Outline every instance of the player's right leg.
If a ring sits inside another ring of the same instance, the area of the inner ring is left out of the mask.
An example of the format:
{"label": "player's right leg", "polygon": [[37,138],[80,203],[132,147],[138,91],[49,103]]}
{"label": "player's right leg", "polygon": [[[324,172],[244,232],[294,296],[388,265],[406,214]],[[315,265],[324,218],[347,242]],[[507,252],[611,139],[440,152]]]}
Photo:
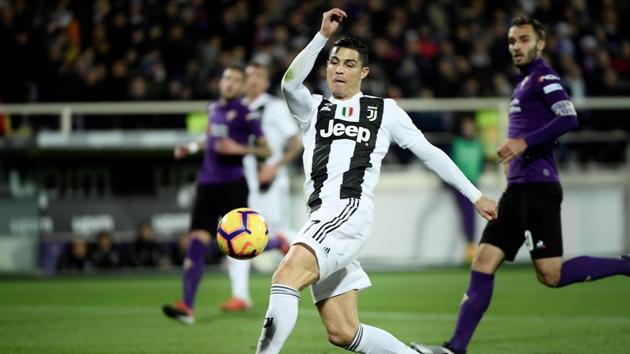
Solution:
{"label": "player's right leg", "polygon": [[516,187],[508,187],[499,201],[499,207],[500,213],[497,219],[489,221],[484,229],[480,245],[471,265],[471,274],[468,286],[461,303],[455,328],[451,338],[440,347],[429,347],[418,343],[413,347],[421,353],[429,354],[456,353],[454,354],[465,353],[472,336],[490,303],[494,285],[494,274],[504,260],[513,261],[524,241],[523,234],[518,225],[520,225],[519,218],[521,209],[518,204],[522,199],[522,194]]}
{"label": "player's right leg", "polygon": [[420,344],[412,345],[418,352],[428,354],[456,354],[465,353],[475,331],[490,303],[493,291],[495,273],[505,259],[512,261],[524,241],[522,232],[519,228],[519,212],[518,203],[521,198],[520,193],[509,186],[499,201],[500,214],[497,219],[489,221],[484,230],[480,245],[473,260],[471,267],[471,274],[468,286],[461,303],[455,328],[450,339],[441,346],[431,347]]}
{"label": "player's right leg", "polygon": [[494,275],[497,270],[505,259],[505,255],[503,251],[496,246],[486,243],[481,243],[472,264],[471,275],[467,289],[462,299],[455,328],[451,338],[441,346],[429,346],[419,343],[412,343],[411,346],[418,352],[424,354],[461,354],[465,353],[474,332],[481,320],[490,303],[493,291],[494,279]]}
{"label": "player's right leg", "polygon": [[274,354],[279,352],[292,331],[298,316],[298,304],[300,297],[300,291],[317,280],[319,276],[319,269],[316,257],[312,250],[305,245],[299,243],[292,246],[287,254],[283,259],[273,276],[268,307],[260,336],[256,354]]}

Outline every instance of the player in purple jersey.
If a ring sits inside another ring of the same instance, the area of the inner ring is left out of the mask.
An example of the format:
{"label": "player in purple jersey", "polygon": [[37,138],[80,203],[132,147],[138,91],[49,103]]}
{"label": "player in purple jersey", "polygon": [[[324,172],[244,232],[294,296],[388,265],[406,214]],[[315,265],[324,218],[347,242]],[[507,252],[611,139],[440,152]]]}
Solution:
{"label": "player in purple jersey", "polygon": [[499,201],[499,215],[497,219],[489,221],[485,229],[476,255],[473,261],[470,281],[462,302],[454,332],[450,340],[438,347],[430,347],[419,344],[412,345],[418,352],[426,354],[454,354],[465,353],[474,331],[489,305],[493,289],[494,274],[505,260],[512,261],[524,241],[530,253],[538,280],[548,287],[557,288],[580,282],[595,280],[619,274],[630,276],[630,260],[626,255],[619,259],[580,256],[563,262],[560,214],[562,192],[557,169],[552,154],[556,138],[578,126],[576,112],[558,76],[540,57],[545,44],[545,30],[538,21],[524,17],[513,19],[508,35],[509,50],[514,64],[521,73],[510,102],[508,139],[497,151],[500,162],[507,166],[508,187]]}
{"label": "player in purple jersey", "polygon": [[[197,192],[192,214],[190,231],[191,241],[183,267],[184,271],[182,285],[183,298],[174,305],[163,305],[163,312],[168,316],[186,324],[194,324],[193,306],[197,288],[203,274],[204,258],[212,236],[216,231],[220,217],[229,211],[247,205],[248,189],[244,174],[243,157],[248,154],[263,158],[270,156],[270,150],[261,128],[260,120],[241,102],[240,98],[245,80],[244,70],[239,67],[229,67],[224,70],[219,83],[220,101],[210,105],[208,110],[209,122],[205,144],[205,154],[197,179]],[[185,146],[175,147],[175,158],[180,159],[201,149],[202,142],[194,142]],[[255,145],[248,145],[250,137],[255,137]]]}

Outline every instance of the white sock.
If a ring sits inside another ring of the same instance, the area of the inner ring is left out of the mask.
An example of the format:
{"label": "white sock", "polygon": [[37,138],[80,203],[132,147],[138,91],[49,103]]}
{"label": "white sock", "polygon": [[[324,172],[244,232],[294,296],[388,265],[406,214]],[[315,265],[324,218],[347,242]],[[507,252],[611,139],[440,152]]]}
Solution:
{"label": "white sock", "polygon": [[279,353],[284,343],[293,329],[297,319],[298,313],[298,303],[300,296],[297,290],[288,286],[277,284],[271,285],[269,305],[258,344],[256,354],[274,354]]}
{"label": "white sock", "polygon": [[417,354],[417,352],[396,338],[391,334],[381,329],[367,325],[361,324],[351,344],[344,348],[350,351],[367,354]]}
{"label": "white sock", "polygon": [[238,260],[227,256],[227,266],[232,288],[232,297],[236,297],[245,300],[251,304],[251,299],[249,291],[249,275],[251,264],[251,260]]}

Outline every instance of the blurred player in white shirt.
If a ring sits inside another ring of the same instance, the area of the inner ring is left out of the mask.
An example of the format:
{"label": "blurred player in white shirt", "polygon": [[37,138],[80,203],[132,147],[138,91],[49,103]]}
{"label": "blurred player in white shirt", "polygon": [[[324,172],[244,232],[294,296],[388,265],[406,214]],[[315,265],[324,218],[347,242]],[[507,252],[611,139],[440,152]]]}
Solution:
{"label": "blurred player in white shirt", "polygon": [[[244,160],[245,172],[249,190],[249,196],[248,201],[249,207],[261,213],[268,223],[271,238],[266,249],[277,248],[285,254],[288,250],[288,243],[286,237],[290,238],[296,232],[289,230],[289,175],[286,165],[294,159],[302,149],[299,137],[299,129],[295,121],[290,115],[284,102],[266,92],[270,85],[268,68],[261,64],[251,63],[246,68],[245,94],[243,101],[251,111],[260,115],[262,129],[266,136],[272,153],[270,157],[263,161],[258,161],[254,155],[246,156]],[[252,304],[249,292],[249,273],[251,265],[251,260],[237,260],[228,257],[228,269],[232,286],[232,297],[220,307],[226,311],[238,311],[250,308]]]}

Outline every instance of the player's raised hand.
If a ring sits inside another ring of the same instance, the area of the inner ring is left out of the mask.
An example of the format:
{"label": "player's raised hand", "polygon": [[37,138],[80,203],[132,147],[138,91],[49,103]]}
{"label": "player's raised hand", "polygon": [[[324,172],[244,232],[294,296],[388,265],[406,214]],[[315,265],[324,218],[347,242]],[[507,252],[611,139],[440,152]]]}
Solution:
{"label": "player's raised hand", "polygon": [[475,203],[475,207],[478,213],[487,220],[496,219],[498,214],[496,202],[493,200],[484,196],[480,196],[482,197]]}
{"label": "player's raised hand", "polygon": [[329,38],[338,30],[340,24],[348,15],[342,10],[338,8],[333,8],[323,14],[323,18],[320,30],[320,32],[324,37]]}
{"label": "player's raised hand", "polygon": [[516,139],[508,139],[497,151],[498,158],[500,163],[507,164],[517,156],[524,152],[527,147],[527,144],[523,138],[518,138]]}

